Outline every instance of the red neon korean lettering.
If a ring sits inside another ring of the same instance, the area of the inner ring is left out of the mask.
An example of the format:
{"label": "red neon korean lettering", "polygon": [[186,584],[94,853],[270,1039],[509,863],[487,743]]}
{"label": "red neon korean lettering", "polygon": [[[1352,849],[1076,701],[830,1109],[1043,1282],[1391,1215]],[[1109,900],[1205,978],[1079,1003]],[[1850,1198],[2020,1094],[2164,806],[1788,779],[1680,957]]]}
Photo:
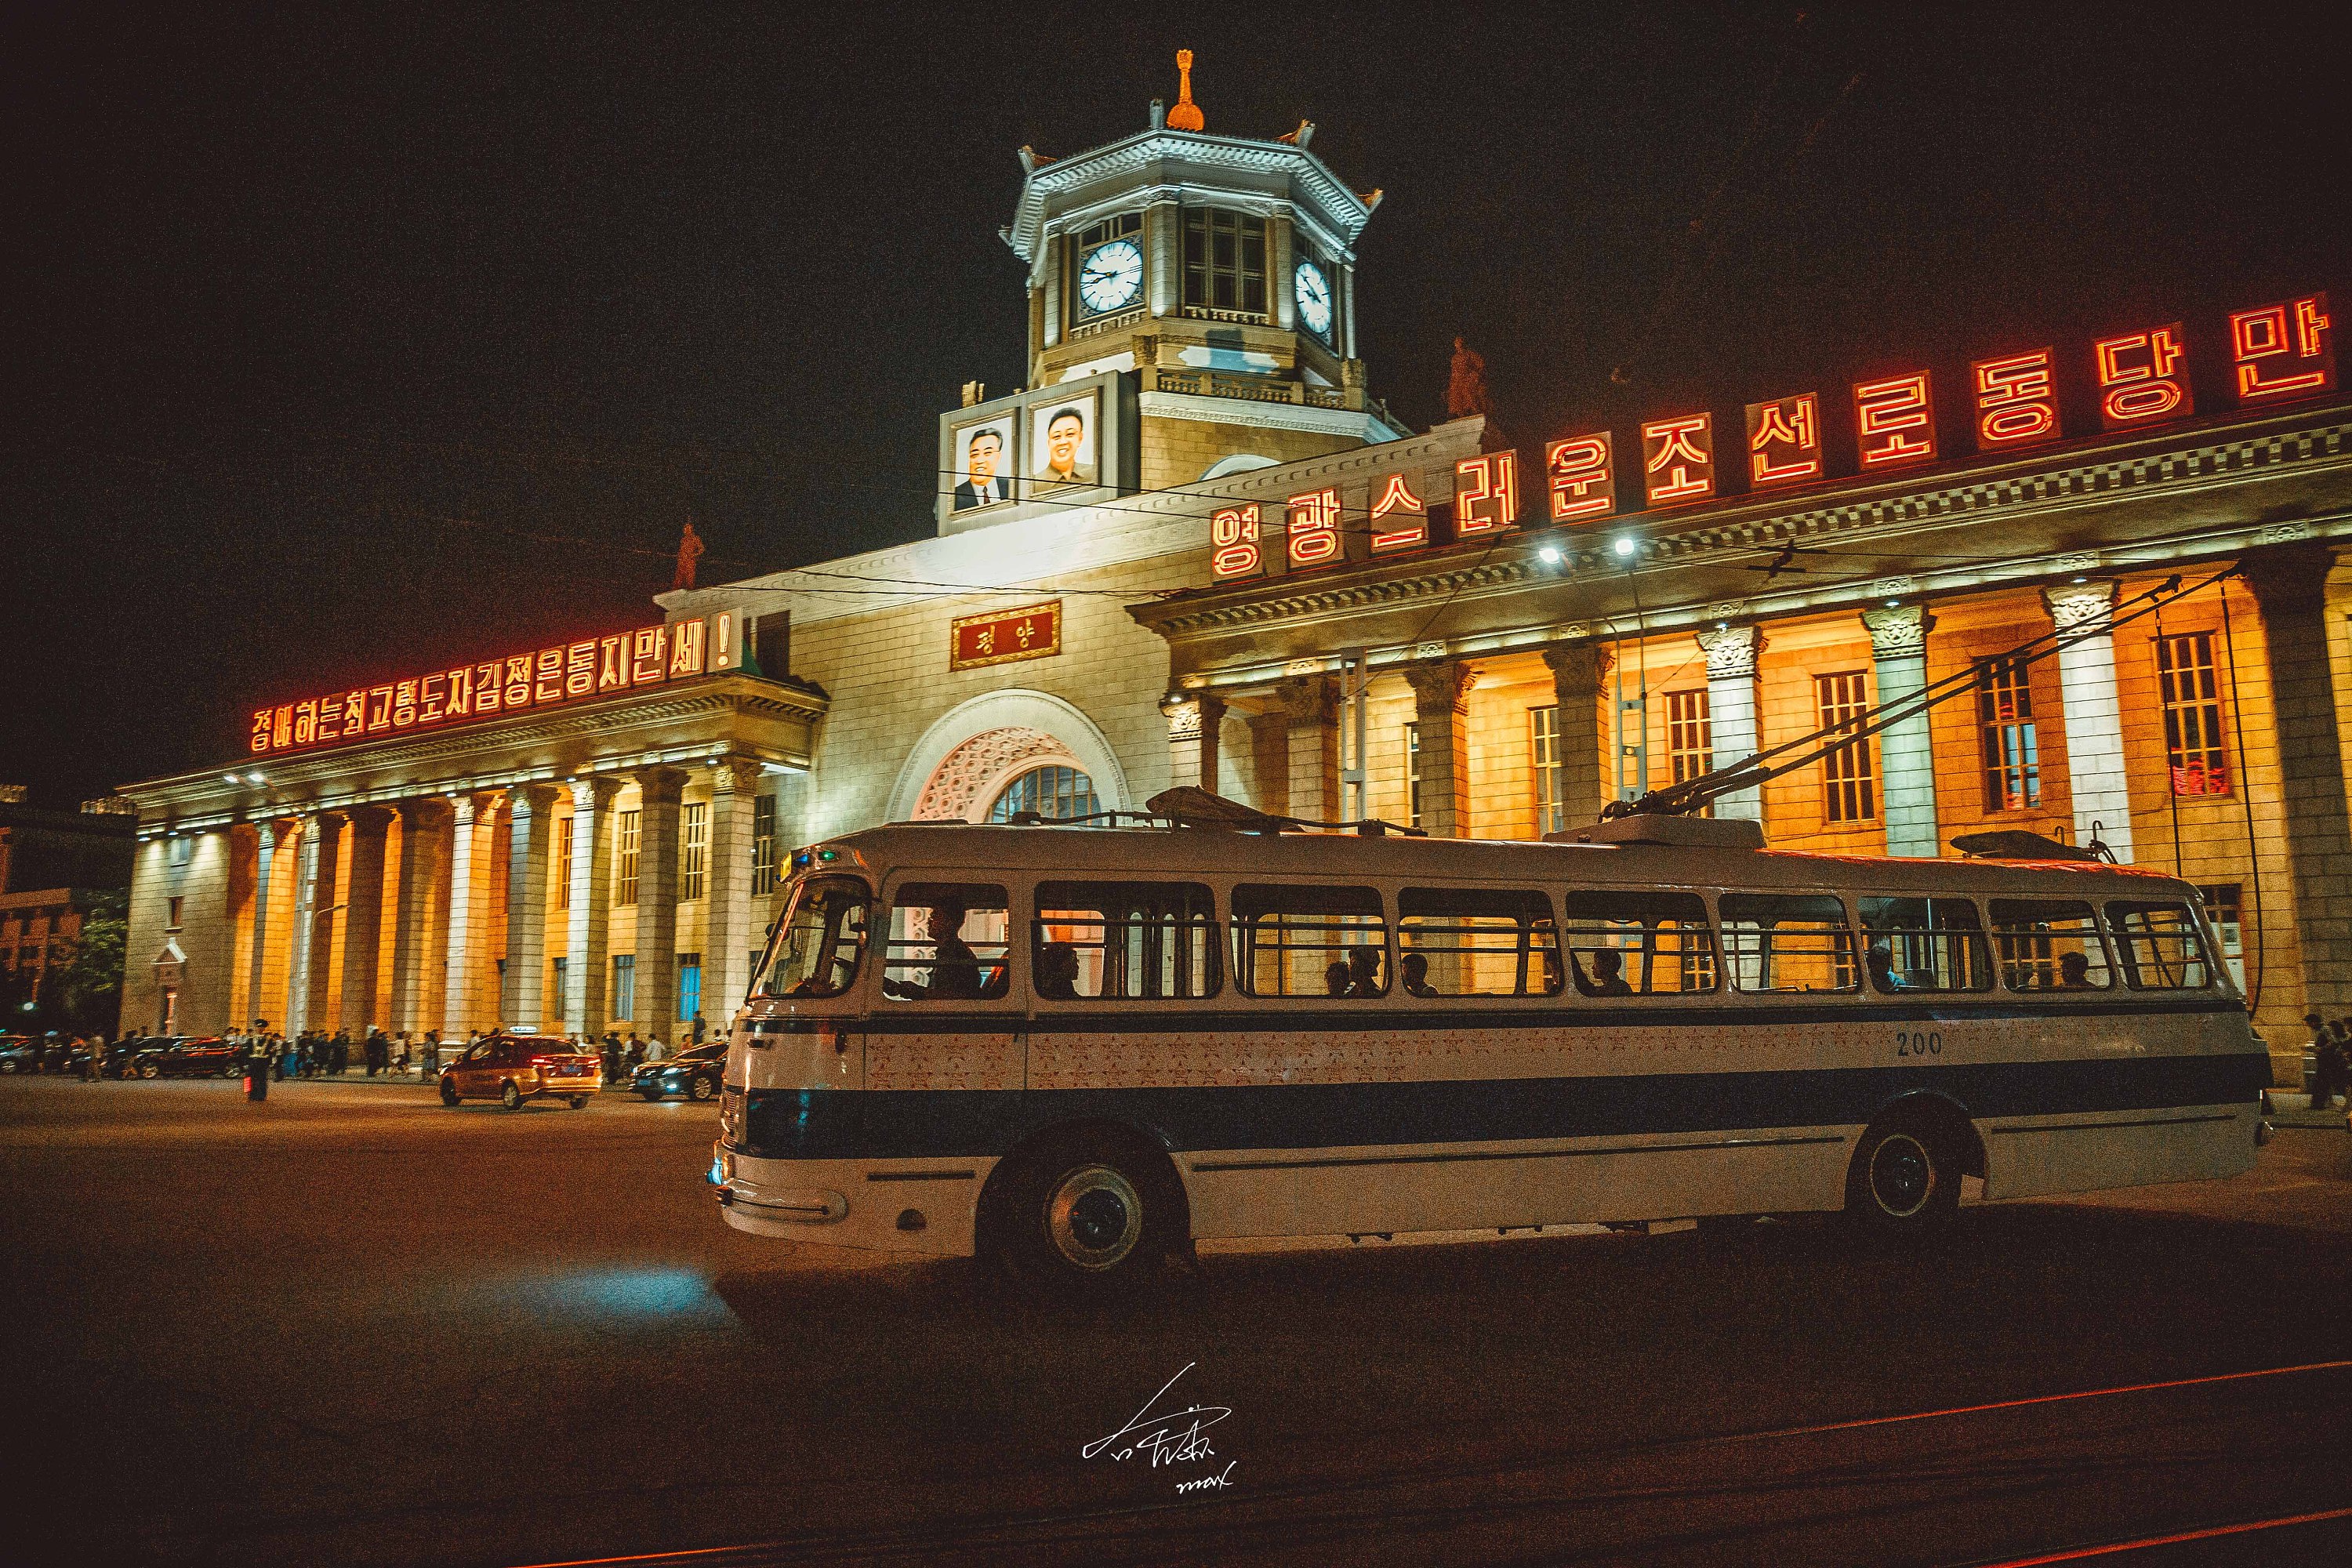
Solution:
{"label": "red neon korean lettering", "polygon": [[673,679],[702,673],[705,663],[705,622],[698,620],[677,624],[674,629],[669,673]]}
{"label": "red neon korean lettering", "polygon": [[341,729],[343,698],[339,694],[320,699],[314,733],[316,740],[321,742],[330,742],[339,738]]}
{"label": "red neon korean lettering", "polygon": [[599,638],[595,690],[602,692],[625,688],[629,682],[628,639],[627,634],[614,634]]}
{"label": "red neon korean lettering", "polygon": [[1610,515],[1616,510],[1612,435],[1606,431],[1556,440],[1545,447],[1550,518],[1559,521]]}
{"label": "red neon korean lettering", "polygon": [[2241,403],[2301,396],[2331,390],[2336,386],[2331,326],[2326,294],[2320,294],[2232,314],[2230,320],[2236,393]]}
{"label": "red neon korean lettering", "polygon": [[473,667],[461,667],[448,672],[449,692],[446,711],[452,718],[467,714],[472,707],[473,681]]}
{"label": "red neon korean lettering", "polygon": [[1257,503],[1218,509],[1212,517],[1212,574],[1216,580],[1256,575],[1264,564],[1260,542],[1261,510]]}
{"label": "red neon korean lettering", "polygon": [[413,727],[416,721],[417,710],[417,683],[414,679],[395,683],[392,703],[392,722],[394,729]]}
{"label": "red neon korean lettering", "polygon": [[433,725],[446,717],[447,672],[437,672],[423,678],[419,685],[419,706],[418,721],[420,725]]}
{"label": "red neon korean lettering", "polygon": [[1292,568],[1318,565],[1339,560],[1342,551],[1339,528],[1340,510],[1337,489],[1328,489],[1291,497],[1287,504],[1287,558]]}
{"label": "red neon korean lettering", "polygon": [[355,689],[343,696],[343,711],[341,728],[343,738],[354,738],[361,734],[365,727],[367,695],[365,689]]}
{"label": "red neon korean lettering", "polygon": [[537,703],[551,703],[562,700],[564,693],[565,649],[560,646],[538,651],[534,658],[535,673],[532,700]]}
{"label": "red neon korean lettering", "polygon": [[317,727],[318,700],[313,699],[296,704],[293,731],[293,744],[305,745],[315,742]]}
{"label": "red neon korean lettering", "polygon": [[1818,394],[1809,393],[1746,406],[1746,424],[1751,482],[1756,487],[1790,483],[1819,476],[1823,468]]}
{"label": "red neon korean lettering", "polygon": [[504,662],[504,705],[509,710],[528,707],[531,700],[531,684],[534,660],[530,654],[509,657]]}
{"label": "red neon korean lettering", "polygon": [[392,708],[393,686],[388,684],[366,689],[365,695],[366,730],[371,733],[389,730],[392,726]]}
{"label": "red neon korean lettering", "polygon": [[2177,322],[2150,330],[2097,341],[2094,344],[2095,378],[2101,390],[2101,409],[2104,427],[2112,431],[2155,420],[2184,417],[2193,413],[2193,396],[2185,364],[2185,336],[2181,324]]}
{"label": "red neon korean lettering", "polygon": [[1860,462],[1865,470],[1934,459],[1936,446],[1929,373],[1923,371],[1853,385]]}
{"label": "red neon korean lettering", "polygon": [[1651,505],[1681,503],[1708,499],[1715,494],[1712,442],[1711,415],[1703,413],[1643,423],[1642,426],[1646,498]]}
{"label": "red neon korean lettering", "polygon": [[1426,505],[1412,490],[1402,473],[1391,473],[1370,510],[1370,551],[1377,554],[1414,548],[1426,543],[1429,536]]}
{"label": "red neon korean lettering", "polygon": [[1972,363],[1971,380],[1975,400],[1977,445],[1980,451],[2026,444],[2055,437],[2059,427],[2054,385],[2053,350],[2045,347],[2032,352]]}
{"label": "red neon korean lettering", "polygon": [[257,753],[266,752],[270,749],[273,722],[272,710],[263,709],[255,713],[249,737],[249,751]]}
{"label": "red neon korean lettering", "polygon": [[1517,503],[1515,452],[1502,451],[1465,458],[1457,462],[1454,503],[1454,531],[1457,538],[1469,538],[1513,525],[1517,521]]}
{"label": "red neon korean lettering", "polygon": [[631,684],[656,682],[664,679],[668,629],[666,625],[643,628],[635,634],[631,671]]}
{"label": "red neon korean lettering", "polygon": [[596,644],[593,641],[583,641],[571,644],[566,650],[564,692],[567,698],[575,698],[591,694],[594,689],[596,671]]}

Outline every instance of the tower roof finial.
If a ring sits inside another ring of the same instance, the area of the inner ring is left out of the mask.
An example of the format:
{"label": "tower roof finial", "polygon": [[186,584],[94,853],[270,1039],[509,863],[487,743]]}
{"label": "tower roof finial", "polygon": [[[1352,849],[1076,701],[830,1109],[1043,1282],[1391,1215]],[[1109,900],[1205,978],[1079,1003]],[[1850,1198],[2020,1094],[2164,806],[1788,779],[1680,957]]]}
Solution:
{"label": "tower roof finial", "polygon": [[1180,94],[1178,102],[1167,112],[1167,123],[1170,128],[1188,132],[1202,132],[1205,122],[1202,110],[1192,101],[1190,77],[1193,58],[1192,52],[1188,48],[1177,51],[1176,57],[1180,70]]}

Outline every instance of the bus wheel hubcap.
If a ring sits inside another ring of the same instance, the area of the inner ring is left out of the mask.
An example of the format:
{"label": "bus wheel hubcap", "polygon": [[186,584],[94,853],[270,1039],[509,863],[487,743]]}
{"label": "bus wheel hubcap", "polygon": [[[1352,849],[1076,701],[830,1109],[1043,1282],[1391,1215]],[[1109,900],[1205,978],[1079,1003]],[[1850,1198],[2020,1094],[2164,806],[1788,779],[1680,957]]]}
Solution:
{"label": "bus wheel hubcap", "polygon": [[1057,1184],[1047,1205],[1048,1232],[1057,1251],[1066,1261],[1087,1269],[1106,1269],[1117,1264],[1134,1249],[1142,1231],[1143,1204],[1133,1185],[1119,1171],[1094,1164],[1070,1173]]}
{"label": "bus wheel hubcap", "polygon": [[1873,1194],[1882,1210],[1893,1217],[1905,1218],[1916,1214],[1927,1205],[1935,1179],[1932,1161],[1924,1145],[1909,1134],[1896,1133],[1883,1140],[1873,1154],[1869,1174]]}

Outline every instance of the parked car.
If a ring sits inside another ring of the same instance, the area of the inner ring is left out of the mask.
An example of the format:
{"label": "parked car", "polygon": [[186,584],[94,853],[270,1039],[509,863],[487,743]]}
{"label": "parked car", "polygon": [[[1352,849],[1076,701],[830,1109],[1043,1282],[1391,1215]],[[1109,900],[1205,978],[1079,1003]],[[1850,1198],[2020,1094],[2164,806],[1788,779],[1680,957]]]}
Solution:
{"label": "parked car", "polygon": [[497,1034],[475,1043],[459,1058],[441,1070],[438,1088],[444,1105],[454,1107],[467,1099],[497,1099],[511,1110],[519,1110],[530,1100],[543,1097],[565,1098],[573,1110],[583,1109],[601,1088],[601,1060],[596,1055],[577,1049],[571,1041],[559,1037]]}
{"label": "parked car", "polygon": [[36,1041],[33,1037],[19,1035],[0,1035],[0,1075],[32,1071],[33,1066],[33,1050]]}
{"label": "parked car", "polygon": [[126,1054],[121,1075],[146,1079],[168,1077],[239,1077],[248,1052],[245,1046],[216,1037],[171,1037],[145,1038]]}
{"label": "parked car", "polygon": [[646,1063],[635,1069],[630,1087],[649,1101],[656,1101],[674,1094],[682,1094],[692,1101],[714,1100],[719,1093],[726,1064],[727,1043],[724,1039],[688,1048],[662,1061]]}

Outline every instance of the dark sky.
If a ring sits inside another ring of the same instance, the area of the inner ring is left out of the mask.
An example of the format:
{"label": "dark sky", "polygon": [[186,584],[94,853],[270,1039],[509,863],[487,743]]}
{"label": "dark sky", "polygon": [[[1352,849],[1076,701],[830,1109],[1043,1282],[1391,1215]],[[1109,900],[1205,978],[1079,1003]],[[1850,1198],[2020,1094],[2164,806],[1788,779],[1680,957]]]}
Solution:
{"label": "dark sky", "polygon": [[1269,136],[1315,119],[1315,149],[1344,180],[1388,194],[1360,245],[1360,323],[1373,390],[1418,427],[1441,417],[1452,335],[1484,351],[1502,425],[1517,440],[1788,393],[1927,363],[1951,387],[1969,358],[2054,342],[2071,368],[2094,333],[2184,319],[2209,384],[2223,312],[2321,287],[2349,310],[2344,8],[1644,5],[1394,10],[1349,6],[922,10],[872,5],[509,9],[287,8],[278,16],[18,5],[0,31],[8,130],[7,420],[0,423],[0,611],[13,657],[0,695],[0,775],[54,803],[236,755],[250,707],[642,621],[688,515],[709,541],[704,581],[822,559],[928,533],[936,416],[968,378],[1011,391],[1024,376],[1022,269],[996,236],[1018,194],[1017,146],[1064,154],[1138,130],[1189,45],[1209,129]]}

